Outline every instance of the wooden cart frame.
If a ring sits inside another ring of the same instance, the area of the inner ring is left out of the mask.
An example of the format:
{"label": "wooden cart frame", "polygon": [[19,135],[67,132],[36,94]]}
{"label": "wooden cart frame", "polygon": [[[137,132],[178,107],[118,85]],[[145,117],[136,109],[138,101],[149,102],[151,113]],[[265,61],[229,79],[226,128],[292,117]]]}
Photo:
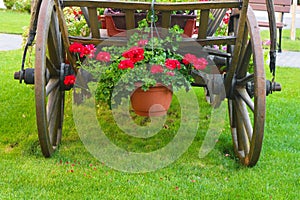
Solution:
{"label": "wooden cart frame", "polygon": [[[78,42],[97,45],[108,38],[101,37],[99,30],[99,22],[97,16],[97,8],[116,8],[124,10],[126,18],[126,29],[134,29],[134,14],[136,10],[149,10],[153,7],[162,14],[162,28],[170,28],[170,16],[173,10],[199,10],[199,25],[197,38],[192,39],[203,46],[218,45],[227,45],[228,49],[227,53],[213,52],[213,54],[225,59],[227,64],[226,73],[223,80],[228,101],[229,117],[233,143],[235,152],[243,165],[253,166],[257,163],[261,151],[265,124],[266,95],[280,89],[275,82],[265,81],[263,49],[256,18],[253,11],[249,5],[249,0],[226,0],[173,3],[162,3],[127,1],[87,0],[38,0],[33,3],[30,31],[23,58],[22,69],[15,74],[15,78],[26,83],[34,83],[35,87],[36,115],[39,139],[42,152],[45,157],[50,157],[57,148],[61,140],[64,110],[64,93],[67,88],[63,85],[64,76],[73,72],[77,72],[75,61],[68,49],[71,42]],[[62,9],[71,6],[76,6],[86,10],[85,15],[91,31],[91,37],[70,37],[68,33]],[[230,9],[233,11],[230,18],[228,36],[216,37],[208,34],[211,28],[209,15],[212,10]],[[271,43],[271,70],[275,76],[276,31],[273,0],[265,0],[269,13]],[[35,69],[24,69],[24,64],[27,47],[31,45],[35,38],[36,46]],[[252,73],[248,72],[249,64],[252,57],[254,68]],[[191,41],[190,37],[186,42]],[[253,115],[250,119],[249,114]]]}

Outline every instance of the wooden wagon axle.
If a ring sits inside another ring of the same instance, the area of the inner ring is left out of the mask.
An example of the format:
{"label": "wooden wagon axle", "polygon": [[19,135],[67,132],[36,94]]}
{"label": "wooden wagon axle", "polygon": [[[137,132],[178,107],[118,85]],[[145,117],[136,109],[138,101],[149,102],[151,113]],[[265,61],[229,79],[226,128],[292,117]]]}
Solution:
{"label": "wooden wagon axle", "polygon": [[[281,91],[281,85],[280,83],[268,80],[266,80],[266,96],[269,96],[267,95],[274,93],[272,92],[277,92]],[[253,82],[247,82],[246,86],[246,90],[249,95],[251,98],[254,97],[254,86]]]}
{"label": "wooden wagon axle", "polygon": [[14,73],[14,78],[15,80],[19,80],[21,84],[23,80],[26,84],[34,84],[34,68],[28,68],[24,70],[20,70],[20,71]]}
{"label": "wooden wagon axle", "polygon": [[[19,80],[21,84],[24,81],[25,84],[34,84],[34,68],[26,68],[28,69],[18,71],[14,73],[14,79]],[[72,86],[68,86],[64,84],[64,80],[66,76],[73,74],[74,74],[74,72],[70,66],[70,65],[63,63],[57,77],[58,77],[61,91],[65,91],[69,90],[73,87]],[[197,78],[195,78],[196,82],[191,85],[193,86],[202,87],[206,87],[207,89],[207,83],[210,76],[205,76],[202,74],[197,74],[193,73],[193,76]],[[281,87],[280,83],[274,82],[275,81],[266,80],[266,96],[267,96],[272,93],[277,91],[281,91]],[[250,97],[254,97],[254,87],[251,81],[246,83],[246,88],[248,93]],[[217,91],[221,91],[222,83],[222,79],[216,87],[218,88],[213,89],[214,91],[210,91],[216,94],[215,89]],[[94,81],[96,80],[92,79],[90,74],[87,74],[83,76],[88,80],[83,80],[86,82]],[[84,71],[84,73],[89,73],[85,71]],[[221,79],[221,76],[217,76]],[[216,80],[213,81],[216,82]],[[239,82],[236,83],[239,84]]]}

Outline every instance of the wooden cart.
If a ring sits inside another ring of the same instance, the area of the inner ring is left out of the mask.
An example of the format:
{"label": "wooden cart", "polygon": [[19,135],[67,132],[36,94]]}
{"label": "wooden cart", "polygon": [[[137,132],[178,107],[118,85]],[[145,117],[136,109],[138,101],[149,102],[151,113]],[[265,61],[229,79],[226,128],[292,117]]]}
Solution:
{"label": "wooden cart", "polygon": [[[178,3],[158,3],[152,2],[130,1],[84,0],[37,0],[33,4],[29,38],[24,53],[22,69],[15,74],[15,78],[26,83],[34,83],[35,87],[36,117],[40,145],[44,156],[49,157],[57,148],[61,140],[64,114],[64,95],[66,88],[63,84],[64,76],[77,71],[74,60],[68,49],[71,42],[91,43],[97,45],[108,38],[102,37],[99,31],[99,22],[97,14],[97,8],[114,8],[121,9],[125,12],[126,26],[127,30],[135,28],[135,19],[134,14],[136,10],[149,10],[153,8],[161,13],[162,18],[161,27],[170,28],[170,16],[172,11],[183,10],[197,10],[198,15],[197,19],[198,29],[197,37],[192,39],[205,47],[215,45],[228,45],[227,52],[212,52],[226,61],[226,76],[222,76],[228,101],[229,117],[234,149],[242,164],[253,167],[257,162],[261,151],[264,131],[266,102],[266,95],[280,89],[277,83],[265,80],[264,59],[261,39],[255,15],[249,4],[249,0],[228,0],[202,1]],[[62,9],[70,6],[79,7],[83,10],[91,31],[91,37],[69,37]],[[215,24],[210,23],[211,20],[209,16],[212,11],[219,17],[221,12],[216,11],[232,9],[232,13],[230,17],[228,35],[220,37],[216,37],[212,34]],[[269,12],[270,28],[270,34],[272,42],[270,55],[271,59],[271,71],[275,76],[276,32],[274,9],[272,0],[265,0]],[[35,40],[36,45],[35,62],[35,69],[24,69],[24,63],[27,48]],[[249,74],[249,64],[253,57],[253,70]]]}

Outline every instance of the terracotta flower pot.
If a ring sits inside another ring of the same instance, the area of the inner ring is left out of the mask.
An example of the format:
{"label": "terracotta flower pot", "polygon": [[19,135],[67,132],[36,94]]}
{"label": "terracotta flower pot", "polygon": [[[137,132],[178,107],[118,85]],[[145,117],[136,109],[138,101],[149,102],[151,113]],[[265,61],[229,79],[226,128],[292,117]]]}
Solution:
{"label": "terracotta flower pot", "polygon": [[173,93],[171,89],[167,87],[160,84],[155,85],[157,86],[151,87],[150,86],[149,90],[145,91],[140,88],[142,87],[138,87],[133,93],[130,98],[132,107],[137,115],[144,116],[161,116],[166,115],[167,112],[170,106],[172,99],[172,95]]}

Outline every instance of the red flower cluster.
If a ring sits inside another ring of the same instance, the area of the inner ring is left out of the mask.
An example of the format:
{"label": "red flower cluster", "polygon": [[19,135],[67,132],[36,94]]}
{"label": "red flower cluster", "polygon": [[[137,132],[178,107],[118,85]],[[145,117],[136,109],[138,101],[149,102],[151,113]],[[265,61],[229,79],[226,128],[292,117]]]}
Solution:
{"label": "red flower cluster", "polygon": [[135,63],[144,59],[144,49],[140,47],[133,47],[131,48],[127,51],[122,54],[122,56],[129,59],[134,63]]}
{"label": "red flower cluster", "polygon": [[144,58],[144,49],[140,47],[132,47],[127,51],[122,54],[123,57],[128,59],[124,60],[123,60],[119,63],[118,67],[119,69],[123,69],[134,68],[134,64],[137,62],[142,61]]}
{"label": "red flower cluster", "polygon": [[174,59],[167,59],[166,58],[165,65],[168,69],[173,70],[177,68],[178,69],[180,69],[180,62],[178,60]]}
{"label": "red flower cluster", "polygon": [[96,49],[93,44],[84,45],[80,43],[75,42],[70,45],[69,50],[72,53],[77,53],[79,54],[82,59],[84,56],[93,57],[96,50]]}
{"label": "red flower cluster", "polygon": [[194,55],[189,53],[185,55],[182,61],[185,65],[186,65],[190,64],[194,66],[194,68],[198,70],[202,70],[205,69],[208,63],[206,59],[204,58],[198,58]]}
{"label": "red flower cluster", "polygon": [[110,54],[107,52],[99,52],[96,57],[96,60],[104,62],[109,62],[111,58]]}
{"label": "red flower cluster", "polygon": [[75,84],[76,78],[74,75],[68,75],[66,76],[65,76],[64,80],[64,84],[67,86],[71,86]]}
{"label": "red flower cluster", "polygon": [[128,59],[124,60],[123,60],[119,63],[118,68],[123,70],[126,69],[130,68],[133,69],[134,67],[134,65],[132,61]]}
{"label": "red flower cluster", "polygon": [[225,24],[228,24],[229,22],[231,11],[231,9],[227,10],[225,15],[223,19],[222,19]]}
{"label": "red flower cluster", "polygon": [[73,8],[73,13],[75,17],[78,17],[82,15],[84,13],[80,10],[81,11],[78,11],[74,9]]}

